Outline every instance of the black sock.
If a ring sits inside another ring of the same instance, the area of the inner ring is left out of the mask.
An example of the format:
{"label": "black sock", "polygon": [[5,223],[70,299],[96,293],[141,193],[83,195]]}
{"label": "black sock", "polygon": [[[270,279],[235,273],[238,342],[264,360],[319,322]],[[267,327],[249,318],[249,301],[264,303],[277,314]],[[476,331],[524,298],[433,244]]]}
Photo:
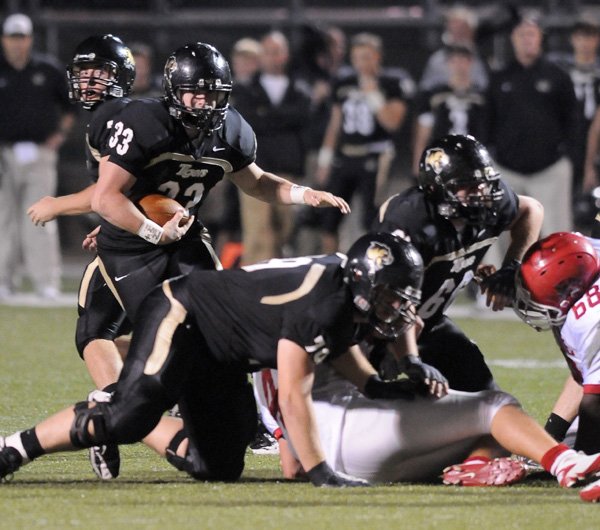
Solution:
{"label": "black sock", "polygon": [[44,454],[45,454],[45,450],[41,447],[34,427],[25,431],[21,432],[21,441],[29,459],[32,460]]}

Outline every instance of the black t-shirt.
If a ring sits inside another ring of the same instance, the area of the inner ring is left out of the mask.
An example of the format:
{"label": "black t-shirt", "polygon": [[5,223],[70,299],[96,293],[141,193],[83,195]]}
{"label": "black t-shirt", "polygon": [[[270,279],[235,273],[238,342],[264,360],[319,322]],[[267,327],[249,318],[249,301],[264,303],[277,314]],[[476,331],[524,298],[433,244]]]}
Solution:
{"label": "black t-shirt", "polygon": [[68,88],[64,71],[52,58],[35,53],[25,68],[21,70],[15,69],[0,55],[0,100],[2,104],[0,115],[0,142],[11,143],[25,141],[42,143],[59,129],[61,115],[75,112],[68,99]]}
{"label": "black t-shirt", "polygon": [[418,187],[412,187],[400,194],[393,196],[381,206],[379,214],[372,227],[374,231],[392,232],[399,229],[409,236],[411,241],[423,257],[425,270],[419,314],[428,326],[436,322],[444,313],[461,289],[471,281],[477,268],[488,249],[501,233],[507,229],[516,217],[518,210],[518,197],[501,180],[501,186],[504,191],[504,195],[498,207],[498,212],[495,225],[491,227],[478,227],[467,225],[461,233],[457,232],[452,222],[438,215],[433,205],[425,199],[424,193]]}
{"label": "black t-shirt", "polygon": [[431,138],[436,139],[448,134],[469,134],[475,137],[481,142],[485,142],[485,136],[487,129],[485,95],[479,89],[470,89],[463,91],[455,91],[446,84],[421,93],[418,98],[416,113],[420,120],[423,115],[429,115],[432,122],[432,129]]}
{"label": "black t-shirt", "polygon": [[495,73],[491,76],[488,94],[489,112],[491,123],[490,142],[495,151],[495,158],[498,163],[512,170],[526,174],[538,172],[550,166],[567,152],[568,137],[574,132],[577,109],[573,85],[568,75],[557,66],[541,59],[526,69],[516,61],[503,70]]}
{"label": "black t-shirt", "polygon": [[354,342],[355,325],[353,321],[353,303],[349,290],[344,282],[342,265],[345,261],[345,255],[332,255],[270,260],[236,270],[191,272],[186,278],[191,312],[213,356],[221,362],[247,362],[253,370],[261,366],[276,367],[277,357],[277,344],[280,338],[289,339],[306,350],[315,363],[334,358],[346,352]]}
{"label": "black t-shirt", "polygon": [[[338,145],[342,146],[346,144],[353,145],[361,145],[390,139],[391,135],[378,122],[375,116],[369,107],[366,100],[360,91],[358,76],[353,73],[339,79],[336,83],[333,90],[333,103],[341,106],[343,117]],[[378,85],[386,100],[396,99],[403,101],[407,99],[402,87],[403,80],[393,74],[383,73],[378,76]]]}
{"label": "black t-shirt", "polygon": [[[255,160],[256,144],[253,130],[233,107],[228,110],[226,120],[220,129],[199,143],[190,140],[180,122],[170,116],[167,105],[161,97],[137,100],[132,100],[118,115],[114,116],[107,152],[110,160],[135,176],[137,180],[127,195],[134,202],[147,195],[156,193],[168,196],[176,200],[198,219],[198,210],[209,192],[226,174],[241,170]],[[137,236],[103,221],[98,243],[99,249],[135,251],[139,249],[145,250],[156,247]],[[196,231],[189,230],[185,237]]]}

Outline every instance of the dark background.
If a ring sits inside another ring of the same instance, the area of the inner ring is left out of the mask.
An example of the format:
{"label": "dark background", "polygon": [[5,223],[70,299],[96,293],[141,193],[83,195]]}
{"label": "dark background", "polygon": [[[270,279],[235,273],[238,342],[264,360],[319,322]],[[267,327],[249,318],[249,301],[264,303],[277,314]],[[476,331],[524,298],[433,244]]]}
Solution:
{"label": "dark background", "polygon": [[[159,77],[165,60],[172,50],[188,42],[202,41],[211,43],[228,57],[235,40],[246,36],[257,37],[274,28],[284,31],[290,39],[293,51],[301,47],[304,26],[324,27],[334,25],[343,29],[348,37],[363,31],[374,32],[383,38],[385,49],[384,62],[386,66],[402,68],[417,82],[429,54],[439,47],[445,11],[457,2],[438,0],[278,0],[86,0],[3,0],[2,19],[13,12],[24,12],[33,19],[36,49],[53,55],[66,65],[76,45],[90,34],[115,33],[127,43],[142,41],[150,45],[155,52],[154,71]],[[526,1],[528,2],[486,1],[464,1],[459,3],[475,9],[481,21],[479,44],[482,53],[492,65],[502,64],[509,57],[508,28],[503,26],[510,5],[539,14],[546,32],[545,51],[569,50],[568,31],[571,24],[582,15],[600,19],[600,1],[554,0]],[[59,195],[76,191],[88,185],[83,155],[85,112],[81,114],[73,132],[61,151]],[[61,240],[64,251],[76,251],[86,230],[95,226],[96,217],[60,218]],[[409,178],[407,170],[410,158],[410,115],[397,137],[398,154],[393,176],[397,179]]]}

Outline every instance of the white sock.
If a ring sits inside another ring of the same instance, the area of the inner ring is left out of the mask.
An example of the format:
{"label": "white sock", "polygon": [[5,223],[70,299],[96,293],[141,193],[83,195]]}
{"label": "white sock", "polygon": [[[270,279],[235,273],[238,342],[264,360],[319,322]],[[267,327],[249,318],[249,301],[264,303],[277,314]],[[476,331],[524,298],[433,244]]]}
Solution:
{"label": "white sock", "polygon": [[17,432],[5,438],[5,447],[11,447],[17,450],[21,455],[23,460],[22,465],[29,463],[30,459],[27,454],[21,440],[21,432]]}

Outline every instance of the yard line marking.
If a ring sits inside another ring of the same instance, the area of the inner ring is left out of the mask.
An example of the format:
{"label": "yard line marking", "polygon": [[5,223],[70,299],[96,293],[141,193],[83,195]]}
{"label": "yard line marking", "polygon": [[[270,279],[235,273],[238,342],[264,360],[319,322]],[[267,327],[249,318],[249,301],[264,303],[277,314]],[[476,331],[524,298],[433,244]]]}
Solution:
{"label": "yard line marking", "polygon": [[527,368],[535,369],[544,368],[568,368],[564,360],[560,360],[544,361],[528,359],[516,359],[504,359],[488,360],[487,364],[491,366],[497,366],[505,368],[518,368],[516,369]]}

